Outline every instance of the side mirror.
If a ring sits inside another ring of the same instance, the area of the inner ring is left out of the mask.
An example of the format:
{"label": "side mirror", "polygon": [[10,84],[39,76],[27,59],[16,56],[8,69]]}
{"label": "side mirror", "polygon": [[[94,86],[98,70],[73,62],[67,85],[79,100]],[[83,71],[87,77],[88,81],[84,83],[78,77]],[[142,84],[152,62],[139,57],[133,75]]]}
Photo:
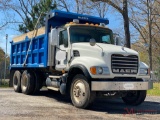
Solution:
{"label": "side mirror", "polygon": [[57,64],[56,67],[58,69],[62,69],[66,68],[66,64],[64,62],[66,58],[66,52],[64,51],[58,51],[56,54],[56,61],[57,59],[60,63],[61,64]]}
{"label": "side mirror", "polygon": [[57,51],[56,56],[56,60],[61,61],[61,60],[65,60],[66,58],[66,52],[64,51],[59,50],[61,51]]}
{"label": "side mirror", "polygon": [[58,45],[58,30],[56,29],[52,29],[51,32],[51,45],[55,46]]}
{"label": "side mirror", "polygon": [[91,46],[95,46],[96,42],[94,38],[93,38],[91,39],[90,40],[90,44]]}
{"label": "side mirror", "polygon": [[122,44],[121,45],[121,41],[120,37],[116,37],[115,40],[116,45],[117,45],[121,46]]}

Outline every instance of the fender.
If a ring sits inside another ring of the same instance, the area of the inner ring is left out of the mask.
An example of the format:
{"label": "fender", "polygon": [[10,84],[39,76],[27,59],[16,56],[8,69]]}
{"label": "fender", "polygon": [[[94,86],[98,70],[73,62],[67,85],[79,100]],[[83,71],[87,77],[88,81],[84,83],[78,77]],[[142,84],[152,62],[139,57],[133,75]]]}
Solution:
{"label": "fender", "polygon": [[70,73],[71,73],[73,69],[77,68],[81,70],[85,76],[86,77],[88,78],[86,79],[91,79],[91,77],[87,69],[84,65],[80,64],[76,64],[72,66],[71,66],[69,70],[68,75],[70,75]]}
{"label": "fender", "polygon": [[91,77],[87,69],[84,65],[80,64],[75,64],[71,66],[68,72],[68,75],[67,80],[65,84],[66,84],[66,89],[62,89],[65,90],[64,93],[65,95],[66,93],[69,94],[70,92],[70,87],[72,80],[74,76],[72,76],[72,74],[73,70],[78,68],[79,69],[83,72],[84,75],[87,79],[88,80],[90,81],[91,79]]}

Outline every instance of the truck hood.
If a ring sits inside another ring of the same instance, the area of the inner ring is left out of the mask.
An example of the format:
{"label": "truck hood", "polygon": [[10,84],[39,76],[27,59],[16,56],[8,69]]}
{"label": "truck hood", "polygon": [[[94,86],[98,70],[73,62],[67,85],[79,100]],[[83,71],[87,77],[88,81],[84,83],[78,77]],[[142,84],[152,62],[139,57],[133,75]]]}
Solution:
{"label": "truck hood", "polygon": [[111,44],[96,43],[96,45],[94,46],[92,46],[88,43],[73,43],[72,46],[73,50],[79,50],[80,54],[87,54],[87,51],[89,56],[91,55],[95,55],[96,53],[98,54],[102,53],[102,48],[105,55],[114,54],[121,54],[126,56],[129,55],[138,55],[138,52],[135,51],[131,49],[125,47],[113,45]]}
{"label": "truck hood", "polygon": [[[124,47],[108,44],[98,43],[94,46],[92,46],[88,43],[73,43],[72,46],[73,54],[73,58],[71,63],[71,67],[72,65],[81,64],[85,66],[86,66],[87,70],[90,71],[91,66],[95,66],[106,67],[110,71],[110,75],[99,75],[96,77],[94,76],[96,75],[89,74],[93,77],[96,78],[106,78],[123,77],[125,76],[130,77],[137,77],[137,74],[127,74],[129,73],[123,74],[116,74],[118,73],[118,70],[132,70],[131,65],[126,62],[124,62],[125,67],[127,66],[129,68],[124,68],[123,69],[122,64],[120,67],[122,67],[122,68],[118,68],[119,66],[114,62],[117,65],[114,65],[116,71],[115,72],[115,73],[112,72],[113,68],[112,70],[112,57],[113,59],[112,55],[116,56],[123,55],[126,60],[124,61],[133,61],[133,65],[139,66],[136,58],[135,62],[136,62],[134,65],[134,60],[135,59],[126,59],[128,58],[138,56],[139,53],[131,49]],[[138,57],[138,61],[139,61],[139,57]],[[121,61],[121,57],[119,60]],[[103,48],[103,53],[102,51]],[[128,56],[131,55],[130,57]],[[126,57],[127,56],[129,57]],[[117,73],[116,72],[117,70]]]}

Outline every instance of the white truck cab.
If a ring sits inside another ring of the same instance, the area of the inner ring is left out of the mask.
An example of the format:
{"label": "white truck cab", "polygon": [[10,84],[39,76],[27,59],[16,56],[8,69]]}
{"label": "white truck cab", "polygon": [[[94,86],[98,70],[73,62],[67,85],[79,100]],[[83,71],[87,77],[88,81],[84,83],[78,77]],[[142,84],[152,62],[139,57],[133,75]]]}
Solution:
{"label": "white truck cab", "polygon": [[[65,71],[68,76],[68,80],[73,79],[71,86],[71,90],[70,92],[73,104],[77,107],[84,107],[89,106],[85,99],[89,97],[81,94],[82,90],[86,95],[87,89],[89,89],[91,94],[95,94],[101,92],[112,93],[113,91],[117,94],[121,93],[123,101],[128,104],[132,104],[137,105],[143,102],[145,98],[146,94],[146,90],[151,89],[153,86],[152,82],[149,81],[150,79],[149,67],[145,63],[141,62],[139,56],[138,52],[128,48],[119,45],[120,41],[116,41],[118,45],[115,45],[115,40],[113,39],[113,35],[112,31],[104,26],[99,25],[95,25],[86,23],[87,24],[80,24],[75,22],[71,22],[60,28],[51,30],[55,37],[55,33],[59,33],[57,37],[50,39],[52,40],[51,44],[56,46],[56,56],[63,56],[63,59],[59,60],[56,65],[56,70]],[[128,98],[127,94],[132,94],[134,99],[136,94],[137,100]],[[89,88],[85,85],[88,81]]]}

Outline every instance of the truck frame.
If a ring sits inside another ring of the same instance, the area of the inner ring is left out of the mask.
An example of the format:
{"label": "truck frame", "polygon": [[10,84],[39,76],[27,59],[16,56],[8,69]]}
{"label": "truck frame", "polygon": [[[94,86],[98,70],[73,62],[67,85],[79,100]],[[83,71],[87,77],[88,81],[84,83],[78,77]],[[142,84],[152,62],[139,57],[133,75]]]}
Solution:
{"label": "truck frame", "polygon": [[10,67],[10,86],[13,86],[15,92],[21,92],[25,94],[33,94],[39,91],[44,85],[50,90],[60,91],[61,94],[69,95],[74,106],[80,108],[85,108],[92,104],[97,96],[100,95],[121,97],[126,104],[135,105],[139,105],[145,100],[146,94],[146,90],[153,88],[153,84],[150,78],[149,67],[144,63],[140,61],[138,52],[122,46],[120,46],[120,39],[114,39],[112,30],[105,26],[110,23],[108,19],[91,16],[55,10],[48,13],[46,17],[46,23],[45,27],[35,30],[14,38],[11,44]]}

